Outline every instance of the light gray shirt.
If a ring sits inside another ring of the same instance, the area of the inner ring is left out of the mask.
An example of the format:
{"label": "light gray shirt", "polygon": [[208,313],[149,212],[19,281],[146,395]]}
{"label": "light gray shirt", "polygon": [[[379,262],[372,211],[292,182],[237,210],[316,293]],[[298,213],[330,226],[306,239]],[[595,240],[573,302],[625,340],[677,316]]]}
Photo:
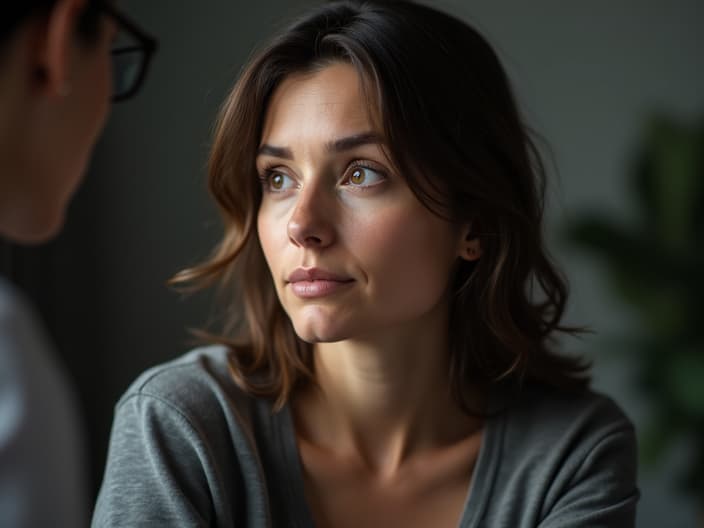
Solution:
{"label": "light gray shirt", "polygon": [[[105,474],[93,518],[93,527],[287,527],[310,528],[314,524],[305,499],[302,468],[289,407],[273,413],[270,401],[250,397],[237,388],[228,370],[227,350],[221,346],[196,349],[182,358],[149,370],[139,377],[117,404]],[[632,424],[609,398],[590,392],[575,397],[540,385],[526,385],[518,398],[511,399],[505,410],[487,421],[479,455],[459,527],[537,527],[634,527],[635,509],[639,495],[636,485],[636,443]],[[494,403],[503,396],[493,395]]]}
{"label": "light gray shirt", "polygon": [[82,431],[73,396],[42,327],[22,295],[0,276],[0,528],[79,528],[87,524],[89,511],[84,469],[84,449]]}

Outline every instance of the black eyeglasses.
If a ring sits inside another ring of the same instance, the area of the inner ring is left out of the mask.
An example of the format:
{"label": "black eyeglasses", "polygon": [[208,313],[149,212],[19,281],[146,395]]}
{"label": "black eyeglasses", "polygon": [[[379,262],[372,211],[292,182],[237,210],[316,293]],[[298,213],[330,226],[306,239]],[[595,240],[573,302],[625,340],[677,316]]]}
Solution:
{"label": "black eyeglasses", "polygon": [[137,93],[143,82],[152,57],[158,46],[156,40],[144,32],[134,23],[118,11],[109,2],[101,2],[100,7],[102,11],[113,19],[118,27],[118,33],[111,50],[113,77],[113,85],[112,102],[118,102],[129,98]]}

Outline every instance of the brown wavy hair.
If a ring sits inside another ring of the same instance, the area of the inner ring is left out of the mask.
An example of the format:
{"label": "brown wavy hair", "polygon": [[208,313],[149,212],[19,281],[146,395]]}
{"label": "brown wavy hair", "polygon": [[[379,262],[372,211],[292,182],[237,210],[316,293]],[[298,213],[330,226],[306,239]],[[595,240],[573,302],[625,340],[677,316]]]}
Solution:
{"label": "brown wavy hair", "polygon": [[561,324],[567,297],[567,286],[543,248],[542,228],[545,170],[528,127],[522,122],[506,75],[493,49],[476,30],[457,19],[429,7],[405,1],[336,1],[314,8],[252,57],[218,114],[209,166],[209,189],[218,204],[225,224],[223,239],[206,262],[175,275],[173,284],[198,289],[219,283],[230,305],[221,332],[204,334],[210,342],[224,343],[232,349],[234,379],[249,393],[274,398],[281,407],[296,386],[313,381],[312,346],[299,339],[279,302],[259,242],[255,224],[262,191],[256,175],[255,159],[268,102],[280,82],[290,74],[315,71],[339,60],[355,66],[384,138],[388,155],[421,203],[435,213],[461,225],[471,223],[483,250],[478,262],[460,262],[451,278],[450,367],[448,375],[455,398],[467,409],[466,395],[468,386],[488,386],[501,381],[520,382],[528,378],[562,388],[581,389],[588,384],[587,366],[580,358],[558,355],[550,347],[554,333],[579,331]]}

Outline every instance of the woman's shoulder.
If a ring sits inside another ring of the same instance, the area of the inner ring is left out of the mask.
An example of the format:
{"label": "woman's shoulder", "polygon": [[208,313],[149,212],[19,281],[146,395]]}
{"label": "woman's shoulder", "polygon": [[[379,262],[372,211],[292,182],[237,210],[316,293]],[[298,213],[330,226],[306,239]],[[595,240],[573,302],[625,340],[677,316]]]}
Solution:
{"label": "woman's shoulder", "polygon": [[527,383],[520,392],[511,397],[499,419],[502,420],[501,465],[517,475],[539,495],[541,489],[546,495],[546,504],[568,490],[581,485],[584,492],[614,488],[615,495],[630,501],[636,499],[635,482],[637,463],[637,447],[634,426],[620,407],[609,397],[592,390],[566,391],[535,383]]}
{"label": "woman's shoulder", "polygon": [[180,356],[149,368],[139,375],[127,390],[127,394],[146,393],[172,394],[183,386],[183,381],[203,382],[214,374],[219,378],[228,370],[230,351],[227,347],[218,345],[195,348]]}
{"label": "woman's shoulder", "polygon": [[490,451],[484,471],[494,471],[496,476],[490,508],[486,515],[488,525],[533,526],[543,523],[552,526],[633,526],[634,508],[639,496],[636,484],[637,453],[635,432],[632,423],[618,405],[609,397],[590,390],[575,392],[564,391],[538,384],[528,383],[507,399],[495,418],[491,439],[497,441]]}
{"label": "woman's shoulder", "polygon": [[266,428],[273,421],[271,404],[265,399],[252,397],[238,387],[231,372],[231,350],[221,346],[197,348],[178,358],[147,370],[134,381],[117,404],[105,473],[93,520],[93,526],[203,526],[216,524],[226,526],[238,525],[251,509],[260,511],[266,496],[264,477],[261,473],[261,455],[273,441]]}
{"label": "woman's shoulder", "polygon": [[167,412],[175,412],[181,414],[190,421],[207,417],[215,412],[237,413],[241,421],[246,421],[255,406],[269,405],[266,401],[252,397],[237,385],[232,374],[231,350],[224,346],[214,345],[194,349],[175,359],[150,368],[137,377],[117,403],[117,409],[129,403],[134,404],[136,399],[140,405],[159,408]]}
{"label": "woman's shoulder", "polygon": [[608,396],[589,389],[570,391],[562,390],[539,383],[526,383],[520,391],[506,398],[506,409],[509,431],[524,438],[529,437],[550,442],[573,435],[580,436],[584,440],[591,438],[596,441],[602,437],[620,433],[633,434],[633,424],[616,402]]}

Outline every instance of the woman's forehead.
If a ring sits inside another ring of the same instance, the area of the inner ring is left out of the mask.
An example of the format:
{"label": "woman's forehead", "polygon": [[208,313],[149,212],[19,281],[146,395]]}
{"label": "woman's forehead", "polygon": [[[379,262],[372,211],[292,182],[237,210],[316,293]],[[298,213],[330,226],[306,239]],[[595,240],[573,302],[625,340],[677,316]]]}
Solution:
{"label": "woman's forehead", "polygon": [[294,73],[283,79],[272,95],[264,119],[261,142],[292,140],[318,136],[322,138],[331,134],[337,136],[373,132],[379,134],[376,104],[371,104],[363,85],[363,79],[352,65],[342,62],[337,62],[311,72]]}

